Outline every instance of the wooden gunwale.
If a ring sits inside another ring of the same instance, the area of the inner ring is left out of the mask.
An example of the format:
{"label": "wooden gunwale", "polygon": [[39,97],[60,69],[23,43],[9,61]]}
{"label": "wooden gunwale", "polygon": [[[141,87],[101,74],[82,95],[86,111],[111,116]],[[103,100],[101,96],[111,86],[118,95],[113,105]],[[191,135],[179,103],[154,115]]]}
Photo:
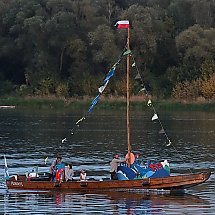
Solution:
{"label": "wooden gunwale", "polygon": [[17,182],[14,178],[7,180],[6,184],[9,189],[32,190],[66,190],[83,191],[96,190],[122,190],[135,189],[133,190],[155,189],[174,190],[183,189],[197,185],[202,183],[206,181],[210,176],[211,172],[207,170],[207,172],[185,175],[173,176],[162,178],[155,178],[149,179],[151,178],[132,180],[120,180],[112,181],[114,180],[104,181],[80,181],[62,182],[58,188],[55,182],[45,181],[27,181],[23,179],[17,180]]}

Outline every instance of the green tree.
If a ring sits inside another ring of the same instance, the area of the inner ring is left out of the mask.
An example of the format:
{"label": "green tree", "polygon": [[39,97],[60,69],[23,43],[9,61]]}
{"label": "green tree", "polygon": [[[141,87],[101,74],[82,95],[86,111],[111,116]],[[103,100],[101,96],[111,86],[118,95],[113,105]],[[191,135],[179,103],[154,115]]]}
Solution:
{"label": "green tree", "polygon": [[[191,65],[195,68],[200,68],[200,65],[207,59],[213,59],[215,56],[215,29],[213,28],[208,29],[204,29],[198,25],[195,25],[180,33],[176,38],[176,44],[180,58],[181,62],[184,64]],[[199,76],[200,71],[196,73],[194,73],[198,70],[194,71],[192,74],[189,75],[193,77],[193,79]]]}

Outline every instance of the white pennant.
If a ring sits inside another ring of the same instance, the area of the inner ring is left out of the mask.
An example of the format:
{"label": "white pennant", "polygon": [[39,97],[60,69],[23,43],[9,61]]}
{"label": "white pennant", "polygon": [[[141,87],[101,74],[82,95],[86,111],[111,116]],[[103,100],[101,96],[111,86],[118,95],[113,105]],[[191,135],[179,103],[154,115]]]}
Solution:
{"label": "white pennant", "polygon": [[169,139],[167,146],[170,146],[171,145],[171,141]]}
{"label": "white pennant", "polygon": [[152,101],[149,99],[147,103],[147,106],[151,106],[152,105]]}
{"label": "white pennant", "polygon": [[156,120],[157,118],[158,120],[158,114],[157,116],[156,112],[152,118],[152,121]]}
{"label": "white pennant", "polygon": [[136,66],[135,61],[132,65],[132,67],[135,67]]}
{"label": "white pennant", "polygon": [[62,139],[62,143],[66,142],[67,140],[67,138],[63,138],[65,139]]}
{"label": "white pennant", "polygon": [[102,93],[106,87],[109,81],[109,79],[104,85],[98,88],[100,94],[101,93]]}

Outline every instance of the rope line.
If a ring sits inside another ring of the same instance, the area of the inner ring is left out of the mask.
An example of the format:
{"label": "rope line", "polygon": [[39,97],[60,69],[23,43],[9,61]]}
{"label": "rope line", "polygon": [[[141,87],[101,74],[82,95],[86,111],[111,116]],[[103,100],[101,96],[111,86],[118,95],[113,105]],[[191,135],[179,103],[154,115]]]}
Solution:
{"label": "rope line", "polygon": [[[157,112],[154,106],[149,97],[150,97],[145,84],[139,70],[138,66],[136,66],[136,63],[134,58],[132,54],[132,51],[131,53],[131,58],[132,56],[133,64],[131,65],[134,65],[136,69],[138,78],[139,80],[140,78],[141,84],[142,89],[138,92],[140,92],[144,91],[146,96],[148,99],[148,106],[151,106],[155,116],[155,113],[157,116]],[[157,119],[160,125],[162,133],[166,137],[167,141],[167,145],[166,145],[167,147],[171,145],[178,155],[179,158],[185,163],[184,159],[183,158],[178,151],[174,145],[171,141],[167,134],[161,121],[158,116],[158,118]],[[192,173],[191,169],[189,167],[188,170]]]}

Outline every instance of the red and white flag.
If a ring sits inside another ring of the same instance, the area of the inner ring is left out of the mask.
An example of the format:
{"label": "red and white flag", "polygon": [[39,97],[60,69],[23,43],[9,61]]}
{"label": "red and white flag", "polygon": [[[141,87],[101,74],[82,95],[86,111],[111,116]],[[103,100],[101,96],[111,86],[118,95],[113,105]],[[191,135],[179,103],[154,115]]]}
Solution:
{"label": "red and white flag", "polygon": [[127,20],[124,20],[116,22],[115,27],[116,25],[118,29],[123,28],[129,28],[129,21]]}

